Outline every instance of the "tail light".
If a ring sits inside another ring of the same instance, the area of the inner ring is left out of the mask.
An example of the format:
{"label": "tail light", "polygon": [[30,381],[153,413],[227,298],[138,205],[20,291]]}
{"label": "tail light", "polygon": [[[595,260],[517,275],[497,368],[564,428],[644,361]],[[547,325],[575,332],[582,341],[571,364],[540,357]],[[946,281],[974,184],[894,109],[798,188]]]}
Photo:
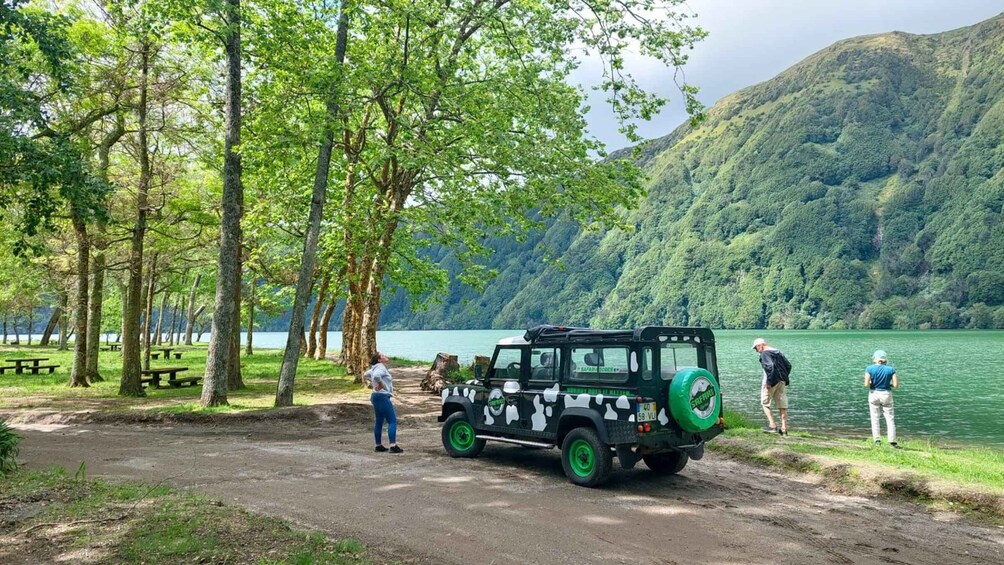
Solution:
{"label": "tail light", "polygon": [[644,430],[645,432],[649,432],[653,429],[652,428],[650,423],[645,423],[644,426]]}

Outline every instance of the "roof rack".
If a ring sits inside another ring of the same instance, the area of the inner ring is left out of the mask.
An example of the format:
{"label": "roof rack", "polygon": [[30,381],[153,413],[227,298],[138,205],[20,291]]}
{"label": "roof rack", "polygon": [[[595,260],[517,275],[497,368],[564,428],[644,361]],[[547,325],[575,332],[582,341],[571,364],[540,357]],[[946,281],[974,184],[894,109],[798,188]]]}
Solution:
{"label": "roof rack", "polygon": [[698,336],[705,344],[713,344],[715,340],[712,331],[706,328],[692,327],[645,326],[630,330],[595,329],[588,328],[553,325],[539,325],[526,330],[523,339],[530,343],[549,343],[585,340],[592,341],[615,341],[632,339],[638,341],[652,341],[659,340],[659,336]]}

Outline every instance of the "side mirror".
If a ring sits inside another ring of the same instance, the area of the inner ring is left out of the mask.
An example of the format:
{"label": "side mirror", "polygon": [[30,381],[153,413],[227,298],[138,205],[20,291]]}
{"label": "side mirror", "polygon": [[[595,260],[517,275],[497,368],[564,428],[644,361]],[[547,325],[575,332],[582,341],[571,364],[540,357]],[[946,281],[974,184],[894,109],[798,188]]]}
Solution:
{"label": "side mirror", "polygon": [[475,379],[480,381],[481,379],[482,381],[483,373],[482,366],[479,364],[475,364],[474,371]]}

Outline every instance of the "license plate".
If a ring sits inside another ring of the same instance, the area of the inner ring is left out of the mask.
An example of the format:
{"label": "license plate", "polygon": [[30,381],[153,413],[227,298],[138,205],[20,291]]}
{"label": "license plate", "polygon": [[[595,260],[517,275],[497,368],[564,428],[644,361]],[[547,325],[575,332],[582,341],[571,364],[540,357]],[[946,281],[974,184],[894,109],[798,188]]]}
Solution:
{"label": "license plate", "polygon": [[648,402],[646,403],[637,403],[637,414],[636,421],[651,421],[656,420],[656,402]]}

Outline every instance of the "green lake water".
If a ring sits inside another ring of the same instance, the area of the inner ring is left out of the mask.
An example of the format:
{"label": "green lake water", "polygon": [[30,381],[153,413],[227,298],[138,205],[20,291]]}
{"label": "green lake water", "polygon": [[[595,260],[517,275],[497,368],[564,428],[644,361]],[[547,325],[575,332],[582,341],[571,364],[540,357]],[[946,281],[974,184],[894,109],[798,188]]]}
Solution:
{"label": "green lake water", "polygon": [[[896,421],[900,437],[905,440],[929,437],[1004,447],[1004,331],[755,331],[715,330],[725,406],[765,423],[759,404],[761,374],[757,354],[750,348],[754,338],[763,337],[787,355],[793,366],[789,396],[791,428],[870,437],[867,392],[863,385],[863,374],[875,349],[884,349],[899,375],[900,388],[894,392]],[[522,330],[473,330],[465,331],[378,331],[378,347],[389,355],[431,361],[439,351],[458,355],[462,363],[469,363],[475,354],[490,355],[499,338],[523,334]],[[264,347],[284,347],[285,333],[255,333],[255,344]],[[340,348],[340,332],[331,332],[328,347]]]}

